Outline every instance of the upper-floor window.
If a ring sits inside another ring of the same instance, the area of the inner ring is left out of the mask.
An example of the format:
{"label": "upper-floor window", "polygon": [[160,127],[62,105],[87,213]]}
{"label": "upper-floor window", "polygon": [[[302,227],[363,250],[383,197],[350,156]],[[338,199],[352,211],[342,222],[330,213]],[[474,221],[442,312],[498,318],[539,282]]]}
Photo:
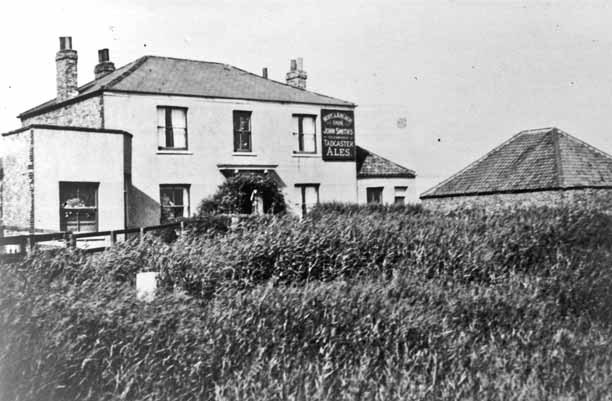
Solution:
{"label": "upper-floor window", "polygon": [[241,111],[235,110],[233,113],[234,146],[234,152],[252,152],[251,133],[251,111]]}
{"label": "upper-floor window", "polygon": [[158,106],[157,111],[158,150],[187,150],[187,109],[179,107]]}
{"label": "upper-floor window", "polygon": [[293,119],[294,135],[297,135],[297,149],[294,153],[316,153],[317,149],[316,144],[316,124],[315,126],[316,116],[312,115],[306,115],[294,114]]}

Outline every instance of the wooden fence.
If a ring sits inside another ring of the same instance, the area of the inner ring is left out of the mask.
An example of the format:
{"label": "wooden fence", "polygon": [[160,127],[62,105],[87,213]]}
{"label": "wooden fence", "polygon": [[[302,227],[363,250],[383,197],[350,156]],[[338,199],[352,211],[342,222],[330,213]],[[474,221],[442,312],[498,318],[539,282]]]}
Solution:
{"label": "wooden fence", "polygon": [[38,248],[41,249],[51,249],[63,247],[70,247],[79,248],[87,252],[95,252],[102,251],[113,245],[119,241],[137,237],[142,239],[146,233],[169,229],[173,229],[178,230],[181,235],[184,230],[184,221],[153,226],[149,226],[137,228],[91,232],[63,232],[9,236],[5,237],[0,237],[0,261],[5,260],[16,260]]}

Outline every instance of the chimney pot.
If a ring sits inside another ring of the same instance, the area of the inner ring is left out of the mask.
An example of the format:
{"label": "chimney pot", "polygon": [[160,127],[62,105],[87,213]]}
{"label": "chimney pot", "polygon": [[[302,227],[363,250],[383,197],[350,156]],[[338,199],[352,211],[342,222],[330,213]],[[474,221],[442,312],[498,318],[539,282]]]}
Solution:
{"label": "chimney pot", "polygon": [[292,59],[290,62],[290,71],[296,71],[297,69],[297,63],[295,59]]}
{"label": "chimney pot", "polygon": [[72,38],[68,36],[69,37],[61,37],[59,38],[60,42],[60,51],[63,50],[72,50]]}
{"label": "chimney pot", "polygon": [[304,58],[301,57],[297,58],[297,69],[298,71],[302,71],[303,69],[303,59]]}
{"label": "chimney pot", "polygon": [[262,74],[263,78],[268,79],[268,70],[265,66],[262,70]]}
{"label": "chimney pot", "polygon": [[109,49],[106,48],[98,50],[98,55],[99,63],[95,66],[94,71],[94,75],[96,80],[116,70],[115,69],[114,63],[110,61],[109,53]]}
{"label": "chimney pot", "polygon": [[106,47],[105,49],[102,49],[98,50],[98,55],[99,63],[109,61],[109,51]]}

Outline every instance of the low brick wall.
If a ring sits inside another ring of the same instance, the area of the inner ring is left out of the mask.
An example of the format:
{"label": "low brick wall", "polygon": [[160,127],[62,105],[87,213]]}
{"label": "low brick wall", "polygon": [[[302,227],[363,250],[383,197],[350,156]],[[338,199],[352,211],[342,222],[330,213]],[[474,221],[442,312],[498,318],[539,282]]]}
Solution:
{"label": "low brick wall", "polygon": [[601,189],[587,188],[585,189],[574,189],[517,193],[498,194],[471,196],[461,196],[438,198],[430,198],[422,199],[422,204],[424,208],[431,210],[445,212],[461,208],[484,208],[490,210],[494,210],[510,208],[523,208],[537,206],[549,206],[553,207],[568,206],[579,208],[612,210],[612,189]]}

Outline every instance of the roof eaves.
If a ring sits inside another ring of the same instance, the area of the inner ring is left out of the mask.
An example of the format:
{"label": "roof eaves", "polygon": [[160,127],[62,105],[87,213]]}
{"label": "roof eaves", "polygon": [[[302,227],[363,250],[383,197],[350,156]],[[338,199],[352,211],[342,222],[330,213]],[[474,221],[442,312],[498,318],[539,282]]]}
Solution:
{"label": "roof eaves", "polygon": [[7,132],[0,134],[3,136],[8,136],[16,134],[32,129],[46,129],[51,130],[74,131],[81,131],[101,133],[114,134],[126,135],[132,137],[132,134],[126,131],[122,130],[113,129],[97,128],[83,127],[73,126],[64,126],[44,124],[31,124],[15,130]]}
{"label": "roof eaves", "polygon": [[407,169],[411,172],[401,173],[383,174],[379,174],[358,173],[357,176],[358,179],[363,178],[416,178],[416,173],[411,170]]}
{"label": "roof eaves", "polygon": [[424,193],[420,195],[419,199],[437,199],[457,197],[486,196],[500,194],[508,194],[531,193],[535,192],[558,191],[578,190],[589,189],[612,189],[612,185],[576,185],[572,186],[555,186],[538,188],[506,190],[471,192],[461,192],[436,195],[435,194],[425,195]]}

